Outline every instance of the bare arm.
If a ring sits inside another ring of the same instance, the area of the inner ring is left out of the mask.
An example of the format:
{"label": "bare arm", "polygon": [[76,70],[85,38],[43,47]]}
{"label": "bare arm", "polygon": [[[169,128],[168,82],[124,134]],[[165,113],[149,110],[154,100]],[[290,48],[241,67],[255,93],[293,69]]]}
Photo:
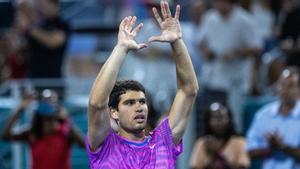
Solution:
{"label": "bare arm", "polygon": [[[281,145],[283,146],[278,150],[280,150],[285,153],[292,157],[298,161],[300,161],[300,148],[296,148],[285,145]],[[260,149],[252,150],[248,152],[250,157],[253,158],[263,158],[268,156],[272,153],[272,149],[268,148],[263,148],[265,149]]]}
{"label": "bare arm", "polygon": [[8,120],[4,127],[3,131],[1,135],[1,139],[5,140],[22,141],[26,141],[28,140],[29,132],[28,130],[24,131],[23,131],[20,133],[13,134],[11,131],[18,118],[19,118],[24,111],[31,102],[32,100],[32,98],[27,98],[25,99],[24,99],[19,107],[13,113],[13,114]]}
{"label": "bare arm", "polygon": [[300,161],[300,148],[298,147],[292,147],[284,143],[283,139],[282,138],[279,134],[280,133],[274,132],[276,133],[271,133],[267,135],[267,139],[268,139],[270,145],[270,149],[274,151],[275,150],[279,150],[295,159],[295,160]]}
{"label": "bare arm", "polygon": [[77,145],[83,148],[85,147],[85,141],[83,133],[80,131],[81,130],[76,127],[78,126],[72,125],[70,132],[70,136],[73,143],[73,140]]}
{"label": "bare arm", "polygon": [[88,136],[90,148],[95,151],[102,143],[105,139],[107,135],[110,128],[110,121],[108,104],[109,96],[114,86],[117,79],[118,74],[122,64],[129,50],[138,50],[147,46],[144,44],[138,44],[134,41],[137,32],[142,28],[142,24],[140,24],[135,28],[133,29],[136,19],[136,17],[131,17],[131,16],[123,19],[120,25],[119,30],[118,39],[118,43],[113,50],[110,56],[100,71],[93,85],[90,96],[89,100],[88,113]]}
{"label": "bare arm", "polygon": [[155,17],[161,28],[162,32],[161,36],[155,36],[151,37],[149,41],[156,41],[167,42],[171,43],[172,49],[174,53],[174,57],[176,62],[177,86],[177,93],[174,101],[171,108],[169,118],[170,127],[172,131],[173,139],[175,144],[179,143],[182,137],[187,126],[192,106],[196,97],[198,89],[198,85],[196,77],[188,51],[181,37],[181,33],[179,21],[180,7],[181,6],[177,5],[176,10],[175,17],[172,17],[167,1],[161,1],[161,10],[163,15],[162,19],[155,8],[153,10]]}
{"label": "bare arm", "polygon": [[261,149],[257,149],[248,151],[249,156],[252,158],[263,158],[269,156],[271,153],[271,149],[267,148],[263,148]]}
{"label": "bare arm", "polygon": [[174,142],[178,143],[181,139],[187,126],[189,120],[190,114],[198,89],[198,85],[196,77],[189,55],[185,46],[182,40],[177,40],[171,45],[175,53],[176,66],[177,80],[177,87],[178,85],[177,93],[170,112],[170,126],[172,130]]}
{"label": "bare arm", "polygon": [[283,145],[281,149],[282,151],[298,161],[299,163],[300,159],[300,148],[297,147],[297,148],[286,145]]}

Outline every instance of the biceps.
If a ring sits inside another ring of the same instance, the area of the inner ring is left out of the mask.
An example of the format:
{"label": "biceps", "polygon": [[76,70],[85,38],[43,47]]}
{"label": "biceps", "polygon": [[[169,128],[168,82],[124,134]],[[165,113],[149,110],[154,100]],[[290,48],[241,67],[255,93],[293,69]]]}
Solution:
{"label": "biceps", "polygon": [[110,129],[110,124],[109,111],[108,113],[107,109],[103,110],[99,110],[91,108],[89,110],[88,129],[88,136],[89,144],[93,151],[94,150],[96,149],[100,146],[107,136]]}
{"label": "biceps", "polygon": [[187,121],[189,118],[190,112],[192,108],[193,103],[195,99],[194,97],[191,97],[182,92],[178,92],[175,98],[170,111],[170,118],[169,116],[170,122],[170,126],[172,130],[182,123],[187,122]]}

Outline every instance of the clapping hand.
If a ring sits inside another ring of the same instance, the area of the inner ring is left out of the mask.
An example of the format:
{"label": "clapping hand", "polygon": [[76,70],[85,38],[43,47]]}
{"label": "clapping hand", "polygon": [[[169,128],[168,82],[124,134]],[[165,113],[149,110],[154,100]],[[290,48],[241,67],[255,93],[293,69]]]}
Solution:
{"label": "clapping hand", "polygon": [[268,133],[266,136],[267,139],[270,145],[270,147],[274,148],[275,149],[282,149],[284,145],[283,142],[282,137],[277,133],[279,132],[276,132],[272,133]]}

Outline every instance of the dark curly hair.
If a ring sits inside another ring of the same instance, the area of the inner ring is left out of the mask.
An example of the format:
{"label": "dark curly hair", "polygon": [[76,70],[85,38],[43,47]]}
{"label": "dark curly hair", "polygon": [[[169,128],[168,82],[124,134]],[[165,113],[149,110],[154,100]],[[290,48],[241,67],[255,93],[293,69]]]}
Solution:
{"label": "dark curly hair", "polygon": [[145,89],[142,84],[134,80],[123,80],[121,81],[117,81],[111,93],[110,93],[108,106],[117,110],[118,110],[118,106],[120,99],[120,95],[124,94],[125,93],[129,90],[134,91],[142,91],[145,95]]}

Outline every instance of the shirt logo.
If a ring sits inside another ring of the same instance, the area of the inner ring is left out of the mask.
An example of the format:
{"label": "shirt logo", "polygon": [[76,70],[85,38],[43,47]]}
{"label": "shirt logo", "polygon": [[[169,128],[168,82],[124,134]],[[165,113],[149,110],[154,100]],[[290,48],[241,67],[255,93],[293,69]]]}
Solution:
{"label": "shirt logo", "polygon": [[154,143],[151,147],[150,145],[150,149],[154,149],[155,148],[155,144]]}

